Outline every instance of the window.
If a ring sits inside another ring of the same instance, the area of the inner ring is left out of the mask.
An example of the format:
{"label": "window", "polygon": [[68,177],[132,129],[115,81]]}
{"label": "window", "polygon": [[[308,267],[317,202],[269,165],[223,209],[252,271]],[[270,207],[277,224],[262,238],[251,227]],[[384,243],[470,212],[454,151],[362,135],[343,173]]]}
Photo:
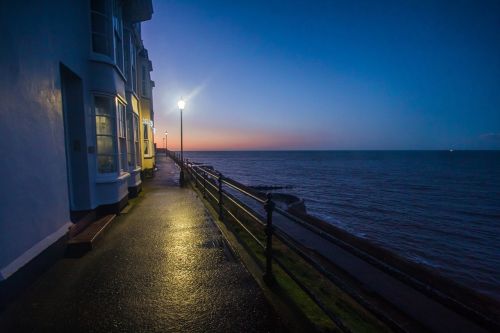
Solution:
{"label": "window", "polygon": [[142,74],[141,87],[142,95],[146,97],[148,96],[147,91],[147,75],[146,66],[144,65],[142,65]]}
{"label": "window", "polygon": [[118,134],[120,153],[120,170],[125,171],[127,170],[127,164],[126,141],[126,120],[125,105],[118,101],[117,105],[118,123]]}
{"label": "window", "polygon": [[130,40],[131,42],[130,34],[130,30],[125,28],[123,29],[124,49],[123,47],[124,53],[124,69],[123,73],[126,78],[128,82],[129,85],[130,83],[131,76],[130,69],[131,68],[130,57],[131,53],[130,48]]}
{"label": "window", "polygon": [[136,166],[140,166],[141,162],[137,155],[138,155],[140,151],[139,144],[140,137],[139,134],[139,119],[137,115],[135,113],[133,116],[133,122],[134,129],[133,129],[135,134],[134,137],[135,142],[136,162]]}
{"label": "window", "polygon": [[132,91],[136,92],[137,90],[137,80],[136,61],[136,47],[134,43],[133,44],[133,39],[131,35],[131,45],[130,49],[131,53],[130,56],[131,68],[131,72],[130,76],[132,81],[131,83]]}
{"label": "window", "polygon": [[124,71],[123,44],[123,30],[122,11],[122,7],[121,0],[115,0],[113,8],[113,27],[114,45],[115,51],[114,49],[115,62],[122,72]]}
{"label": "window", "polygon": [[145,156],[149,156],[150,154],[149,140],[148,125],[149,124],[145,123],[143,125],[144,144],[144,154]]}
{"label": "window", "polygon": [[134,131],[134,116],[133,112],[128,112],[127,115],[127,157],[128,167],[132,169],[136,167],[136,163],[135,138],[134,137],[135,132]]}
{"label": "window", "polygon": [[97,159],[97,167],[99,173],[109,173],[116,172],[116,151],[115,128],[115,118],[113,104],[113,97],[94,96],[94,105],[96,124],[96,137]]}
{"label": "window", "polygon": [[110,24],[108,2],[103,0],[91,0],[91,18],[92,40],[92,48],[93,52],[109,55],[111,53],[109,32]]}

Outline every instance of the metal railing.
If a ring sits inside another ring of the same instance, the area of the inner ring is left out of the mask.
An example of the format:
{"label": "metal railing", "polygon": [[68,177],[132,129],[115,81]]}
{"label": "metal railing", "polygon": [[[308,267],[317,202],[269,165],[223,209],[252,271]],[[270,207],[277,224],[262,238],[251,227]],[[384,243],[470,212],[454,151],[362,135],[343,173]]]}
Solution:
{"label": "metal railing", "polygon": [[[193,163],[186,159],[181,161],[179,153],[168,151],[169,155],[179,166],[202,193],[204,198],[214,202],[218,212],[219,218],[223,222],[226,215],[236,222],[244,231],[265,252],[265,266],[259,265],[264,272],[264,279],[267,283],[274,284],[273,263],[278,265],[343,332],[350,332],[350,330],[337,315],[331,312],[328,308],[286,265],[273,251],[273,236],[341,290],[380,320],[396,331],[405,332],[405,329],[368,301],[356,291],[322,266],[318,260],[306,253],[301,245],[288,236],[286,232],[273,225],[273,212],[278,214],[323,238],[347,250],[360,258],[390,274],[439,301],[449,305],[460,313],[466,314],[481,322],[486,321],[484,317],[465,305],[401,271],[385,263],[363,251],[276,206],[271,193],[264,194],[242,184],[205,165]],[[252,220],[258,228],[263,229],[266,239],[260,239],[242,220]],[[240,195],[251,199],[263,209],[264,216],[240,200],[236,195]],[[259,264],[259,260],[254,256],[255,261]],[[488,325],[490,320],[486,320]]]}
{"label": "metal railing", "polygon": [[[265,282],[272,285],[276,282],[273,270],[273,264],[279,266],[295,283],[323,312],[342,332],[351,332],[340,317],[333,313],[321,299],[288,267],[282,259],[278,257],[273,249],[273,237],[278,240],[338,287],[348,294],[362,306],[369,310],[377,317],[399,331],[403,331],[396,323],[382,315],[379,311],[366,302],[363,298],[350,289],[337,278],[321,266],[317,261],[302,250],[300,245],[288,237],[284,231],[277,228],[273,225],[273,213],[278,213],[285,216],[289,214],[275,205],[271,193],[264,195],[232,179],[223,176],[223,174],[204,165],[192,163],[187,159],[182,164],[179,153],[169,152],[172,159],[184,170],[184,174],[200,191],[205,199],[214,203],[219,219],[223,222],[227,216],[236,223],[257,245],[265,254],[264,266],[252,251],[248,251],[263,271],[263,278]],[[252,200],[263,208],[264,216],[238,199],[235,195],[242,195]],[[260,229],[265,235],[264,240],[251,229]],[[253,228],[248,227],[243,220],[254,222]]]}

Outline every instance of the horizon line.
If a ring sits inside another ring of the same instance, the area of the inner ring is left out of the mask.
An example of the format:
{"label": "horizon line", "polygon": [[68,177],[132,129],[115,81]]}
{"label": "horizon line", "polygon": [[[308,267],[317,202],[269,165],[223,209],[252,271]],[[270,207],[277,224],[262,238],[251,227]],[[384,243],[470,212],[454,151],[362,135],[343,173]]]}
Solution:
{"label": "horizon line", "polygon": [[[196,149],[182,150],[185,152],[302,152],[319,151],[317,152],[325,151],[323,152],[330,151],[395,151],[422,151],[420,152],[429,151],[443,152],[472,151],[499,151],[500,153],[500,148],[490,148],[492,149],[484,148],[479,149],[471,148],[467,148],[463,149]],[[180,152],[180,150],[176,149],[168,149],[169,151]],[[164,151],[166,149],[164,147],[160,147],[155,149]]]}

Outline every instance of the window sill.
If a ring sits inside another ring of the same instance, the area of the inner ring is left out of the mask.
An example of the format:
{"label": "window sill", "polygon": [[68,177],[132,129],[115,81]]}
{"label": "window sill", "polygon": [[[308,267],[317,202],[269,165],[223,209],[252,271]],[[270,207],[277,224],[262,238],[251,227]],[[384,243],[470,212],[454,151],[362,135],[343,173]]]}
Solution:
{"label": "window sill", "polygon": [[130,173],[126,172],[122,172],[117,178],[117,173],[108,174],[110,175],[99,174],[96,179],[96,183],[114,183],[123,181],[129,178],[130,177]]}
{"label": "window sill", "polygon": [[141,167],[139,166],[140,167],[130,168],[129,169],[129,173],[132,174],[136,174],[140,172],[141,171]]}

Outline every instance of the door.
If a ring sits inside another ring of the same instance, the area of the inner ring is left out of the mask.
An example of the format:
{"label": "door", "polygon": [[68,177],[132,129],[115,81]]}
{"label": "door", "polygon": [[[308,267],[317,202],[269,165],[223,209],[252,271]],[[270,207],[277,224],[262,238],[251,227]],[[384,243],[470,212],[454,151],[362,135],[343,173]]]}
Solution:
{"label": "door", "polygon": [[81,78],[65,66],[60,64],[62,101],[65,132],[65,141],[69,197],[69,203],[72,219],[76,218],[74,212],[79,211],[88,210],[90,206],[89,176],[85,124],[85,114],[83,94],[83,87]]}

